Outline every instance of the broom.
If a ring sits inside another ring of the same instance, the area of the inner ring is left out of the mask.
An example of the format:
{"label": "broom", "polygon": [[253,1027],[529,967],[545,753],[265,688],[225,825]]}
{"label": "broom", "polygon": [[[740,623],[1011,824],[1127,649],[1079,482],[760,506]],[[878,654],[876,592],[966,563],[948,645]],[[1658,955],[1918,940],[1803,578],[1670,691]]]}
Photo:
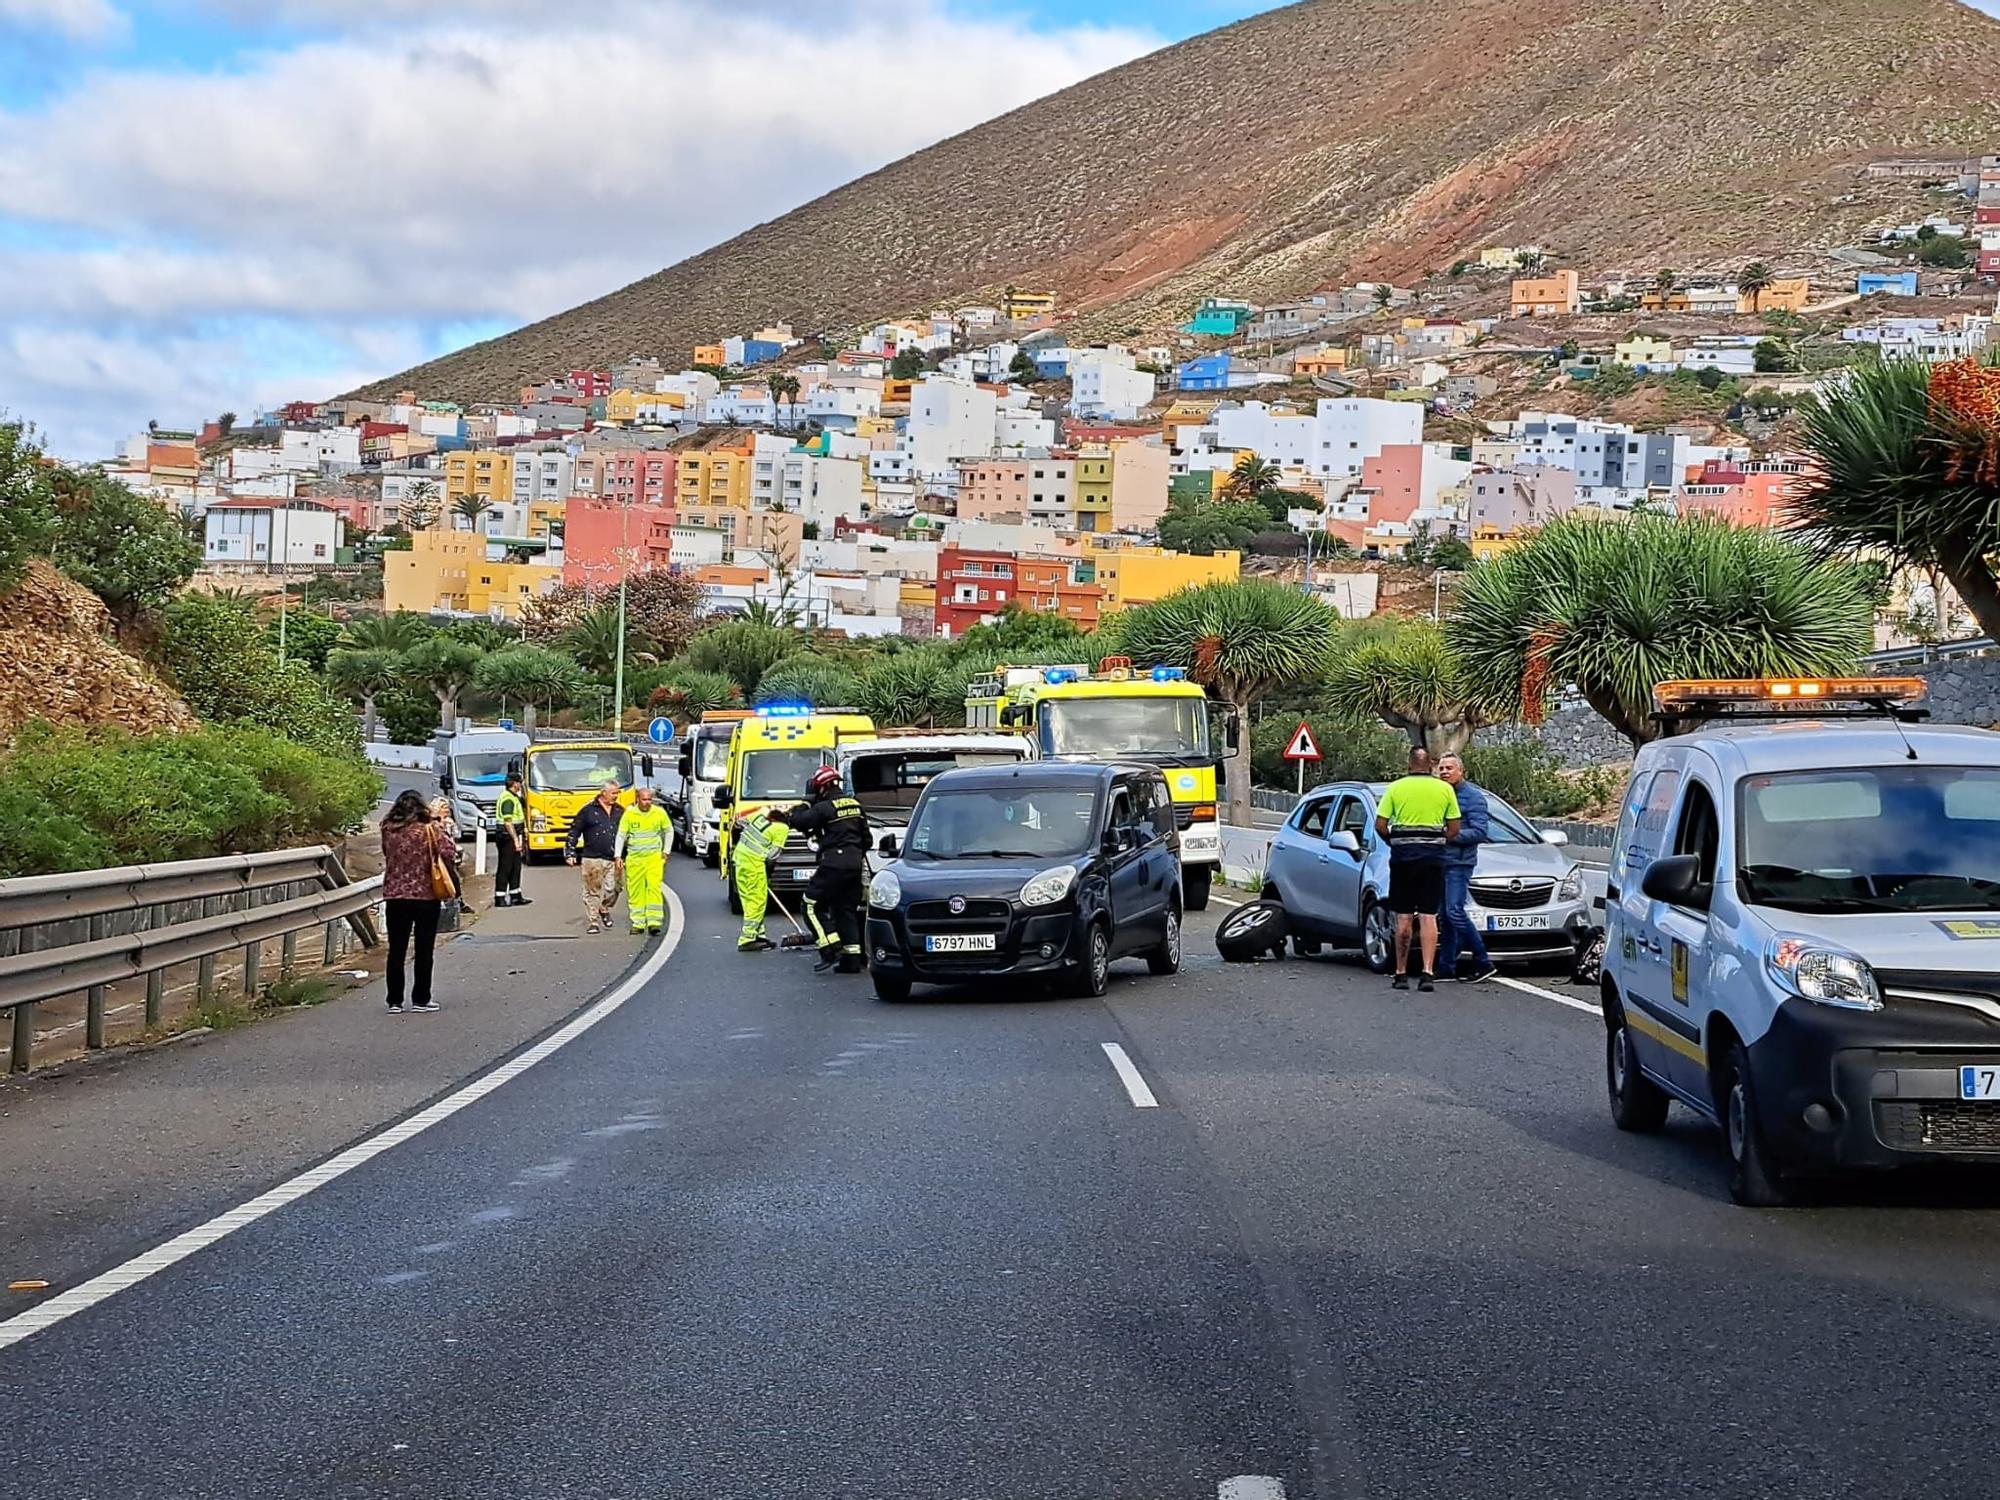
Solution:
{"label": "broom", "polygon": [[778,945],[781,949],[816,948],[817,944],[786,906],[773,886],[769,891],[769,899],[793,926],[794,932],[783,936]]}

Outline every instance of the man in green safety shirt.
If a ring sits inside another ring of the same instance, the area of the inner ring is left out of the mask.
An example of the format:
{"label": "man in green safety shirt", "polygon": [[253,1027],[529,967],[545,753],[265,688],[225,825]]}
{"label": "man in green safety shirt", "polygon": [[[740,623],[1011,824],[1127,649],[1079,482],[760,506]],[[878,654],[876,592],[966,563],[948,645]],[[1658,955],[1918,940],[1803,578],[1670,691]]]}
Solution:
{"label": "man in green safety shirt", "polygon": [[734,823],[732,853],[734,877],[744,916],[738,947],[739,952],[767,951],[776,946],[765,937],[764,929],[770,889],[769,862],[782,851],[791,834],[784,809],[759,808]]}
{"label": "man in green safety shirt", "polygon": [[497,864],[494,903],[496,907],[521,906],[532,903],[520,892],[526,846],[525,808],[522,796],[523,781],[520,773],[510,773],[495,806]]}
{"label": "man in green safety shirt", "polygon": [[660,934],[664,926],[664,872],[673,830],[669,814],[655,804],[653,789],[643,784],[635,789],[635,803],[619,822],[616,840],[617,869],[627,891],[632,934]]}

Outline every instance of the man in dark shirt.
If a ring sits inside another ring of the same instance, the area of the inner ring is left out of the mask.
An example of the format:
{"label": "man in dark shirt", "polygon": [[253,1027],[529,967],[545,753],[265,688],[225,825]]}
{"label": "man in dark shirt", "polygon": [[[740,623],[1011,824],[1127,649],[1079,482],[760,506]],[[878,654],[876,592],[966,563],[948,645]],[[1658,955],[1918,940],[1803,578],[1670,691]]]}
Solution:
{"label": "man in dark shirt", "polygon": [[617,781],[606,781],[595,798],[578,812],[565,842],[565,861],[575,867],[581,858],[583,899],[589,933],[598,933],[609,925],[611,911],[617,900],[620,886],[617,871],[617,834],[625,810],[619,800],[622,791]]}
{"label": "man in dark shirt", "polygon": [[817,840],[816,868],[806,891],[805,907],[822,957],[816,973],[837,967],[841,973],[858,973],[865,967],[861,921],[869,842],[867,819],[858,801],[840,790],[840,774],[833,766],[821,766],[808,782],[812,800],[787,811],[787,825]]}

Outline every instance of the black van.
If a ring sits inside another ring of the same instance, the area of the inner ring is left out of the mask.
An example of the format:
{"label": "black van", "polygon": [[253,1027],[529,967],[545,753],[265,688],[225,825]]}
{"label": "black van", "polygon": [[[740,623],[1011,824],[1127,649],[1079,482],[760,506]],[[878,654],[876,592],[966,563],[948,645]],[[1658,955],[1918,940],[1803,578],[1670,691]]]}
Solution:
{"label": "black van", "polygon": [[1078,996],[1103,995],[1114,959],[1142,955],[1156,976],[1180,969],[1183,907],[1178,841],[1170,792],[1158,770],[1139,766],[1027,762],[1017,767],[957,769],[938,776],[922,791],[904,836],[884,835],[880,851],[893,859],[871,881],[865,938],[877,996],[886,1001],[905,1000],[915,983],[944,984],[1017,975],[1053,979]]}

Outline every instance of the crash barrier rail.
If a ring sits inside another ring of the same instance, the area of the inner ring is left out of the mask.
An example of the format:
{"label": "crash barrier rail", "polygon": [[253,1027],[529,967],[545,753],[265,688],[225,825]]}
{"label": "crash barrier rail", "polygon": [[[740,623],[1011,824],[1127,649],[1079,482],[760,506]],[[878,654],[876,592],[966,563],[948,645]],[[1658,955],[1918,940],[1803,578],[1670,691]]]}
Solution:
{"label": "crash barrier rail", "polygon": [[295,967],[299,934],[324,925],[325,962],[332,963],[342,949],[345,928],[365,947],[379,943],[372,907],[381,899],[381,876],[352,881],[330,847],[315,846],[292,850],[0,880],[0,1011],[12,1010],[11,1072],[24,1073],[32,1066],[36,1009],[39,1003],[80,992],[86,994],[86,1045],[104,1046],[105,988],[112,983],[144,977],[147,1029],[160,1025],[167,969],[189,961],[198,962],[197,993],[204,1001],[214,992],[217,957],[242,949],[245,993],[256,993],[264,943],[280,941],[282,970]]}
{"label": "crash barrier rail", "polygon": [[1918,664],[1987,652],[1995,649],[1995,641],[1988,636],[1940,643],[1929,646],[1919,645],[1874,652],[1865,658],[1870,667]]}

